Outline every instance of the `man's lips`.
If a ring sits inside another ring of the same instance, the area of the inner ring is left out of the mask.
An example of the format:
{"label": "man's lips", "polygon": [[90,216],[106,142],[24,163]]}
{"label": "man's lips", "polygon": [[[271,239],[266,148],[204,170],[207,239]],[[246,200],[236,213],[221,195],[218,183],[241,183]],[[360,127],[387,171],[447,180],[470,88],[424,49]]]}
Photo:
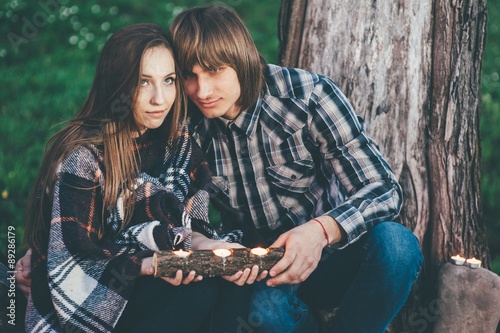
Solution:
{"label": "man's lips", "polygon": [[202,101],[198,100],[198,103],[200,107],[206,108],[210,108],[216,106],[219,100],[218,99],[216,100],[206,101]]}

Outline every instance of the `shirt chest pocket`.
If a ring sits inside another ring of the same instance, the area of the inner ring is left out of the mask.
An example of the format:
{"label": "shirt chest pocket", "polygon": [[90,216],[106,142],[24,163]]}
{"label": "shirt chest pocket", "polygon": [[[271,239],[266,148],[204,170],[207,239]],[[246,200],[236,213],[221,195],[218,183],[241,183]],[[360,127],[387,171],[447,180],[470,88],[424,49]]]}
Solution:
{"label": "shirt chest pocket", "polygon": [[315,170],[313,158],[303,141],[302,133],[299,131],[283,139],[275,138],[270,137],[267,156],[270,163],[266,170],[266,172],[270,180],[277,188],[298,193],[304,193],[309,187],[314,178]]}

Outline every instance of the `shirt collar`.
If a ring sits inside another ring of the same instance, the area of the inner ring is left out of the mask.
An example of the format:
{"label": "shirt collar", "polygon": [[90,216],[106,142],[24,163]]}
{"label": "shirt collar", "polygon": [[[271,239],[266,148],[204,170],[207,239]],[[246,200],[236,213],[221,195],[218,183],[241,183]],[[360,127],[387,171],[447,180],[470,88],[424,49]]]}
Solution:
{"label": "shirt collar", "polygon": [[231,120],[220,117],[218,118],[219,122],[219,125],[223,125],[224,129],[232,125],[236,126],[239,129],[249,138],[253,136],[256,130],[263,102],[264,91],[262,91],[259,96],[255,104],[248,109],[241,112],[239,114],[236,118]]}

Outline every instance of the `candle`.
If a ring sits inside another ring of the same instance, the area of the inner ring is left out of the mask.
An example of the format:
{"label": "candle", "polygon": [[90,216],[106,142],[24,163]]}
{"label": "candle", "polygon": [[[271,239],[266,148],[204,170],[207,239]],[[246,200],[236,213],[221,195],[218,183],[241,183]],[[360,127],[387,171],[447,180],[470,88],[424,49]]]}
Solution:
{"label": "candle", "polygon": [[222,258],[223,269],[225,272],[225,270],[226,263],[227,259],[225,259],[233,253],[228,249],[215,249],[213,251],[215,255]]}
{"label": "candle", "polygon": [[190,255],[190,251],[183,251],[181,248],[180,250],[174,251],[173,252],[178,256],[182,258],[186,258]]}
{"label": "candle", "polygon": [[262,256],[267,254],[268,252],[268,250],[263,248],[257,247],[259,248],[255,248],[251,249],[251,253],[255,255]]}
{"label": "candle", "polygon": [[212,251],[214,252],[214,254],[220,257],[224,258],[230,255],[231,255],[231,251],[228,249],[216,249]]}
{"label": "candle", "polygon": [[481,261],[473,257],[473,258],[468,259],[467,258],[466,263],[469,268],[473,268],[473,269],[481,267]]}
{"label": "candle", "polygon": [[466,259],[460,256],[461,255],[455,255],[457,256],[452,256],[451,259],[452,264],[459,266],[461,266],[465,264]]}
{"label": "candle", "polygon": [[262,268],[262,256],[266,255],[268,252],[268,250],[263,248],[258,247],[256,248],[251,249],[251,253],[258,256],[259,258],[259,267]]}

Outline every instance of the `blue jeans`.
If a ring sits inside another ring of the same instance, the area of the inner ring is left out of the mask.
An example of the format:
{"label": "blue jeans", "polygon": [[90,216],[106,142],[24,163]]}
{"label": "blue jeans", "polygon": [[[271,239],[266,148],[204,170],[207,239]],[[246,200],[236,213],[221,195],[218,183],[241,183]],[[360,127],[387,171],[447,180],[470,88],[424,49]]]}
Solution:
{"label": "blue jeans", "polygon": [[287,332],[317,332],[317,324],[311,309],[331,308],[338,307],[332,326],[328,328],[328,332],[367,332],[372,333],[383,332],[404,304],[418,275],[423,259],[417,238],[403,225],[392,222],[383,222],[374,227],[353,244],[341,250],[325,249],[321,260],[316,269],[305,282],[299,285],[283,285],[276,287],[267,287],[264,281],[254,284],[247,332],[270,332],[274,333]]}

